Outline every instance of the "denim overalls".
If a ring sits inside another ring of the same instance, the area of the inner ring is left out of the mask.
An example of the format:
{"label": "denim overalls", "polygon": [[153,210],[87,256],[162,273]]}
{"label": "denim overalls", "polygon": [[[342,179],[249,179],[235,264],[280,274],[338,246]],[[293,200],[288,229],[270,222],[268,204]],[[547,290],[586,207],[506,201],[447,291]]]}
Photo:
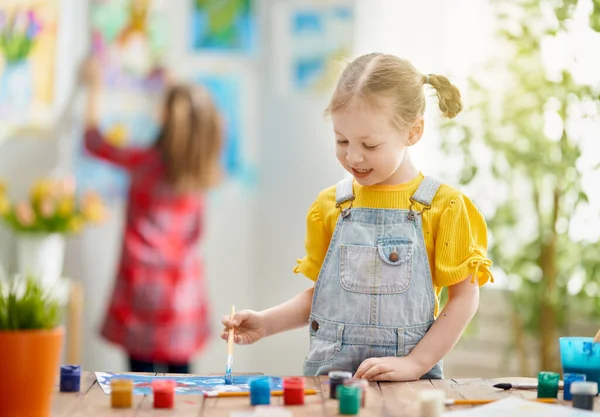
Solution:
{"label": "denim overalls", "polygon": [[[336,203],[341,212],[315,287],[309,324],[310,334],[310,348],[304,364],[304,375],[309,376],[326,374],[332,370],[344,370],[354,373],[364,360],[373,357],[407,356],[428,330],[434,321],[435,297],[422,227],[422,212],[416,211],[415,202],[425,209],[429,207],[441,183],[434,179],[425,177],[412,197],[410,209],[352,208],[353,194],[353,177],[342,180],[336,185]],[[441,360],[422,379],[443,379]]]}

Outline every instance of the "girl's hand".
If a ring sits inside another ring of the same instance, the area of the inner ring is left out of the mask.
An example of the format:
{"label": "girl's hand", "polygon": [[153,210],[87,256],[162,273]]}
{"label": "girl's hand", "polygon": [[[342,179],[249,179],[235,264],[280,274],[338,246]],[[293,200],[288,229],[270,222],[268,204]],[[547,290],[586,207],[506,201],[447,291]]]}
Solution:
{"label": "girl's hand", "polygon": [[221,321],[224,326],[224,328],[221,334],[221,338],[226,341],[228,340],[229,329],[234,328],[234,342],[241,345],[252,344],[267,336],[267,332],[264,318],[260,313],[250,310],[242,310],[234,315],[232,319],[230,315],[223,316]]}
{"label": "girl's hand", "polygon": [[99,87],[101,79],[101,73],[100,66],[96,58],[91,56],[86,59],[82,65],[80,72],[80,76],[83,83],[91,87]]}
{"label": "girl's hand", "polygon": [[404,357],[387,357],[369,358],[362,362],[355,374],[355,378],[364,379],[371,381],[413,381],[417,380],[426,373],[421,370],[419,365],[409,356]]}

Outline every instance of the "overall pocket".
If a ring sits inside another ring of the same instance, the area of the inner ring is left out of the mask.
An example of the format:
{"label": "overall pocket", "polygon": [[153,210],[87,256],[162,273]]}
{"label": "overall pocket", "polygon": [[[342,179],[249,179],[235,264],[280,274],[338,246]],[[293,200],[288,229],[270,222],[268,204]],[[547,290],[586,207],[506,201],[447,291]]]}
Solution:
{"label": "overall pocket", "polygon": [[411,239],[385,239],[379,241],[376,247],[340,244],[340,278],[341,286],[347,291],[366,294],[397,294],[405,292],[410,286],[412,274],[412,262],[413,244]]}
{"label": "overall pocket", "polygon": [[335,356],[340,350],[340,348],[337,343],[314,336],[311,336],[309,350],[306,357],[305,362],[306,365],[319,365],[333,360]]}

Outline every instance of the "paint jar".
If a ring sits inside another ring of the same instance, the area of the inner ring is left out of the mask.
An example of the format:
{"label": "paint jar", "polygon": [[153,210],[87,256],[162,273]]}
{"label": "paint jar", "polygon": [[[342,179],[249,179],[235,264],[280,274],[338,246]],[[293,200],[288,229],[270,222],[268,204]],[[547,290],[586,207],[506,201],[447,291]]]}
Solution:
{"label": "paint jar", "polygon": [[128,408],[132,406],[133,392],[133,380],[129,379],[113,379],[110,384],[111,388],[111,403],[112,407],[117,408]]}
{"label": "paint jar", "polygon": [[362,393],[360,387],[356,386],[347,385],[339,384],[336,389],[336,395],[339,401],[339,415],[355,415],[359,413],[361,401]]}
{"label": "paint jar", "polygon": [[594,343],[592,337],[559,337],[561,362],[563,374],[569,373],[582,374],[586,374],[586,381],[592,381],[600,384],[600,343]]}
{"label": "paint jar", "polygon": [[427,389],[418,392],[418,401],[421,414],[420,413],[421,417],[439,417],[443,414],[445,406],[445,392],[441,390]]}
{"label": "paint jar", "polygon": [[284,405],[303,405],[304,401],[305,379],[301,377],[288,377],[283,380],[283,389]]}
{"label": "paint jar", "polygon": [[570,389],[572,383],[576,381],[586,381],[586,374],[580,374],[566,373],[563,377],[563,400],[572,400],[572,397]]}
{"label": "paint jar", "polygon": [[560,381],[560,376],[558,373],[550,372],[538,372],[538,381],[537,398],[557,398],[559,381]]}
{"label": "paint jar", "polygon": [[345,371],[332,371],[328,373],[330,388],[330,399],[337,399],[337,387],[347,381],[352,379],[352,373]]}
{"label": "paint jar", "polygon": [[579,409],[593,411],[594,405],[594,400],[598,392],[598,385],[596,382],[584,381],[574,381],[571,385],[571,392],[573,400],[573,407]]}
{"label": "paint jar", "polygon": [[366,403],[366,392],[369,385],[369,381],[362,379],[352,379],[347,381],[346,382],[345,380],[344,385],[349,386],[356,386],[360,388],[361,390],[361,407],[364,408]]}
{"label": "paint jar", "polygon": [[154,400],[154,408],[173,408],[174,404],[174,394],[176,383],[174,380],[158,379],[152,380],[152,388]]}
{"label": "paint jar", "polygon": [[260,377],[251,380],[249,386],[250,384],[250,399],[251,405],[269,405],[271,398],[271,378],[267,377]]}
{"label": "paint jar", "polygon": [[60,371],[60,392],[80,392],[81,367],[79,365],[62,365]]}

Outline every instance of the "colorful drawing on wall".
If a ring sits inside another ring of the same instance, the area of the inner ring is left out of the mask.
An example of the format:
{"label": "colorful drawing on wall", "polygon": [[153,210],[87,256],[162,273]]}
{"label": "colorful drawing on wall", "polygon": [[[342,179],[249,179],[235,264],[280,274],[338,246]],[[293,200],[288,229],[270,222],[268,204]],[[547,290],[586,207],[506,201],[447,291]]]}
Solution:
{"label": "colorful drawing on wall", "polygon": [[188,0],[193,3],[191,17],[191,46],[193,50],[205,50],[209,52],[234,52],[249,53],[254,49],[256,41],[256,18],[251,6],[251,0]]}
{"label": "colorful drawing on wall", "polygon": [[55,63],[57,50],[57,43],[59,0],[23,0],[18,2],[0,2],[0,140],[20,128],[34,126],[46,126],[51,123],[52,109],[54,98]]}
{"label": "colorful drawing on wall", "polygon": [[285,2],[277,3],[274,29],[276,32],[273,37],[276,44],[278,68],[276,72],[280,76],[279,88],[283,94],[296,93],[314,93],[321,94],[330,92],[333,88],[341,70],[344,59],[349,58],[353,47],[354,15],[354,9],[351,3],[346,4],[342,3],[304,5]]}
{"label": "colorful drawing on wall", "polygon": [[[165,86],[164,72],[163,68],[166,49],[169,45],[167,14],[168,0],[92,0],[91,12],[93,53],[98,59],[102,68],[103,95],[100,106],[100,128],[114,145],[143,147],[148,146],[156,140],[160,130],[158,118]],[[119,199],[125,195],[128,184],[128,179],[124,172],[113,166],[88,155],[82,144],[77,148],[75,168],[80,190],[92,189],[100,193],[107,200]]]}
{"label": "colorful drawing on wall", "polygon": [[223,155],[223,166],[227,175],[232,179],[241,180],[246,186],[253,182],[253,177],[252,170],[249,163],[246,158],[247,154],[244,143],[241,115],[241,108],[242,86],[240,81],[235,75],[217,74],[203,74],[198,76],[194,79],[209,91],[225,122],[225,143]]}
{"label": "colorful drawing on wall", "polygon": [[102,64],[105,86],[111,88],[119,87],[148,89],[160,87],[165,55],[169,42],[169,31],[167,7],[169,2],[162,0],[93,0],[91,13],[92,31],[92,45],[94,54],[98,57]]}
{"label": "colorful drawing on wall", "polygon": [[[249,392],[249,384],[252,379],[258,377],[264,377],[260,375],[233,376],[232,384],[225,384],[225,379],[221,376],[170,376],[166,377],[129,374],[117,374],[111,373],[95,372],[98,383],[106,395],[111,393],[110,382],[113,379],[130,379],[134,381],[134,394],[139,395],[148,395],[152,394],[151,385],[152,381],[158,379],[168,379],[175,380],[176,383],[175,394],[212,394],[220,392]],[[278,377],[270,377],[272,384],[272,390],[282,390],[282,379]]]}

